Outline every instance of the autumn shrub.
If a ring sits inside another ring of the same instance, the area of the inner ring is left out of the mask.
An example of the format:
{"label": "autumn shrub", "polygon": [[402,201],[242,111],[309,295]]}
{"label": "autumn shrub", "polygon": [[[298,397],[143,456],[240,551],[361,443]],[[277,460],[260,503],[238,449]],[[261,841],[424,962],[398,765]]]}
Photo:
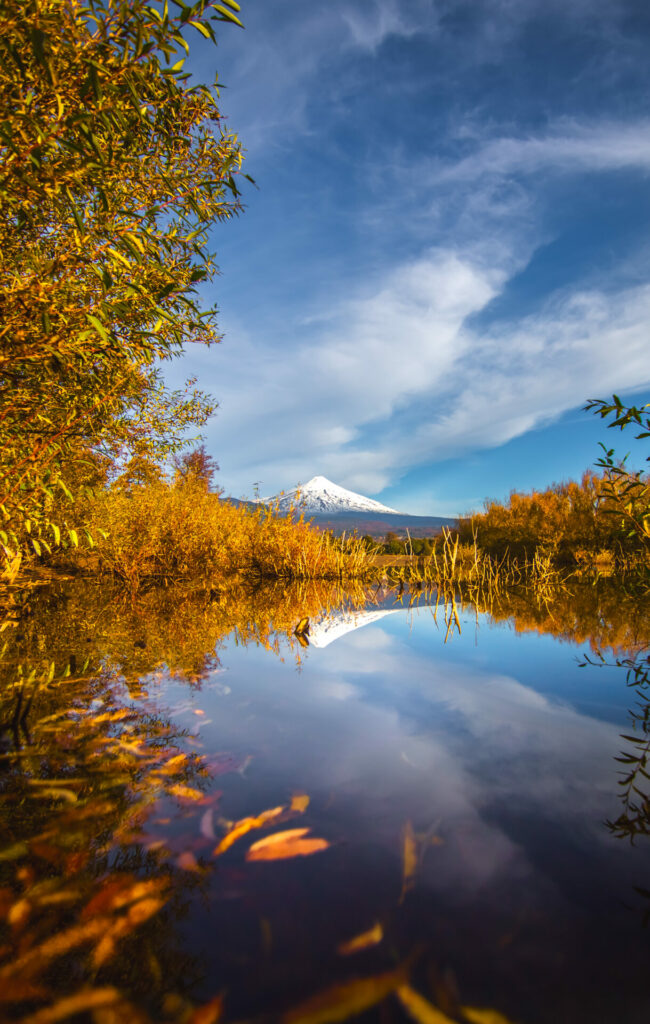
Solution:
{"label": "autumn shrub", "polygon": [[223,500],[201,482],[189,480],[170,485],[163,481],[128,489],[116,487],[105,489],[89,505],[87,523],[90,530],[104,530],[108,536],[94,555],[99,571],[112,573],[126,581],[134,591],[146,582],[168,582],[193,578],[211,581],[236,575],[265,579],[282,578],[300,579],[357,577],[365,570],[364,548],[360,540],[341,541],[319,532],[302,519],[280,514],[276,508],[264,506],[252,510]]}
{"label": "autumn shrub", "polygon": [[572,481],[556,484],[543,491],[533,491],[527,494],[513,491],[506,502],[488,501],[483,512],[461,522],[460,541],[470,542],[474,535],[480,548],[496,558],[508,556],[520,559],[533,559],[537,550],[548,556],[557,564],[571,565],[593,559],[596,553],[629,548],[633,542],[622,533],[617,518],[612,514],[603,476],[587,471],[579,482]]}

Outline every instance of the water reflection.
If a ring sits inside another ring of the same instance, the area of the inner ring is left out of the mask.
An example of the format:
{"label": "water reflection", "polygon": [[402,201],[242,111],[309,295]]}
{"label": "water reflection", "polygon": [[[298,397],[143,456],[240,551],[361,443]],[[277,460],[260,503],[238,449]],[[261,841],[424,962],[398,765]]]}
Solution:
{"label": "water reflection", "polygon": [[[477,609],[455,596],[340,593],[331,587],[194,595],[157,591],[132,603],[98,588],[78,585],[32,596],[18,624],[6,629],[0,716],[6,731],[0,770],[3,834],[0,852],[0,910],[6,930],[0,955],[0,996],[13,1019],[66,1019],[83,1006],[98,1020],[218,1020],[224,1004],[228,1021],[275,1013],[287,1021],[335,1019],[381,1002],[381,1020],[419,1011],[413,989],[457,1021],[481,1020],[467,1004],[495,1007],[519,1022],[645,1020],[648,942],[628,908],[648,874],[648,850],[618,844],[602,822],[621,820],[614,771],[629,694],[555,642],[586,644],[639,664],[641,639],[650,635],[647,604],[605,586],[541,596],[501,595]],[[295,636],[296,624],[309,618],[308,647]],[[57,1014],[43,1018],[41,1008],[61,1001]]]}

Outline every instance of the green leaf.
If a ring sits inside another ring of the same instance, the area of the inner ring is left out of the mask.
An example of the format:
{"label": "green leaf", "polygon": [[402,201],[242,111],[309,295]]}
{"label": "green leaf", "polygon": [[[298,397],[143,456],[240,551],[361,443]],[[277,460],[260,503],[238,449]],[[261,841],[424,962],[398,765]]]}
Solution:
{"label": "green leaf", "polygon": [[199,31],[202,36],[207,39],[214,39],[214,33],[210,26],[203,24],[202,22],[191,20],[189,24]]}
{"label": "green leaf", "polygon": [[106,329],[100,320],[92,314],[86,314],[86,318],[91,324],[106,343],[110,343],[110,337]]}
{"label": "green leaf", "polygon": [[74,546],[77,547],[79,546],[78,536],[76,530],[68,528],[68,534],[71,541]]}
{"label": "green leaf", "polygon": [[40,542],[34,538],[32,538],[31,541],[32,546],[37,555],[40,556],[42,552]]}
{"label": "green leaf", "polygon": [[215,10],[219,12],[222,15],[223,19],[230,21],[238,25],[239,27],[244,28],[243,23],[231,11],[224,7],[220,5],[215,5]]}

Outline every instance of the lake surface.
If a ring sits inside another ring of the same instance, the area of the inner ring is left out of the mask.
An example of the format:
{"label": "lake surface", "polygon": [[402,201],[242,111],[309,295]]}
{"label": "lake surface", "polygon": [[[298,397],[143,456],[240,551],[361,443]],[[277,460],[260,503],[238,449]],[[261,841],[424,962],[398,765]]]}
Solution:
{"label": "lake surface", "polygon": [[[642,686],[627,685],[626,668],[579,664],[601,647],[607,660],[644,657],[650,613],[647,599],[623,597],[608,587],[541,597],[502,597],[490,613],[421,594],[357,593],[338,608],[332,594],[276,593],[266,620],[252,595],[238,619],[227,594],[210,603],[174,596],[132,607],[96,590],[35,599],[28,624],[14,628],[4,670],[10,674],[39,654],[57,665],[51,682],[43,682],[21,727],[9,713],[0,781],[6,836],[0,858],[9,943],[0,953],[0,980],[17,987],[7,1010],[17,1020],[77,990],[118,990],[130,1003],[115,1018],[185,1019],[206,1003],[227,1020],[282,1017],[285,1021],[341,1019],[363,1002],[358,979],[374,979],[378,992],[400,965],[412,988],[455,1020],[501,1021],[462,1007],[489,1008],[515,1023],[644,1022],[650,1019],[649,966],[650,836],[625,834],[647,830],[648,802],[631,794],[640,816],[624,806],[617,756],[632,749],[630,709],[646,707]],[[367,1020],[405,1020],[403,1005],[392,995],[366,1010]],[[89,932],[62,954],[41,953],[49,938],[81,926]],[[306,611],[310,630],[298,639],[291,631]],[[88,923],[105,913],[104,944]],[[125,899],[116,897],[144,880],[151,887]],[[72,682],[57,678],[63,663]]]}

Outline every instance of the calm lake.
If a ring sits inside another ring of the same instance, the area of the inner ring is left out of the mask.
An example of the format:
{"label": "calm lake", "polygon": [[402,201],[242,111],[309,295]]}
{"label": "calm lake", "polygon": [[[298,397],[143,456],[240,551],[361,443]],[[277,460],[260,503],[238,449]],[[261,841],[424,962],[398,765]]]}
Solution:
{"label": "calm lake", "polygon": [[[649,722],[643,670],[650,633],[650,602],[602,583],[556,594],[500,596],[489,611],[420,594],[380,591],[342,596],[327,588],[191,598],[168,592],[131,602],[86,584],[34,595],[15,626],[5,629],[0,777],[0,913],[4,920],[0,964],[0,1012],[15,1020],[214,1020],[275,1019],[312,1022],[343,1019],[365,1009],[365,1020],[404,1020],[407,1012],[392,990],[405,983],[453,1020],[609,1024],[650,1020],[650,805],[643,795],[649,786],[632,757]],[[632,679],[612,663],[619,657],[642,667]],[[618,784],[624,770],[634,771],[634,791]],[[309,617],[309,631],[297,638],[292,632],[301,617]],[[59,1001],[60,1016],[43,1014]]]}

